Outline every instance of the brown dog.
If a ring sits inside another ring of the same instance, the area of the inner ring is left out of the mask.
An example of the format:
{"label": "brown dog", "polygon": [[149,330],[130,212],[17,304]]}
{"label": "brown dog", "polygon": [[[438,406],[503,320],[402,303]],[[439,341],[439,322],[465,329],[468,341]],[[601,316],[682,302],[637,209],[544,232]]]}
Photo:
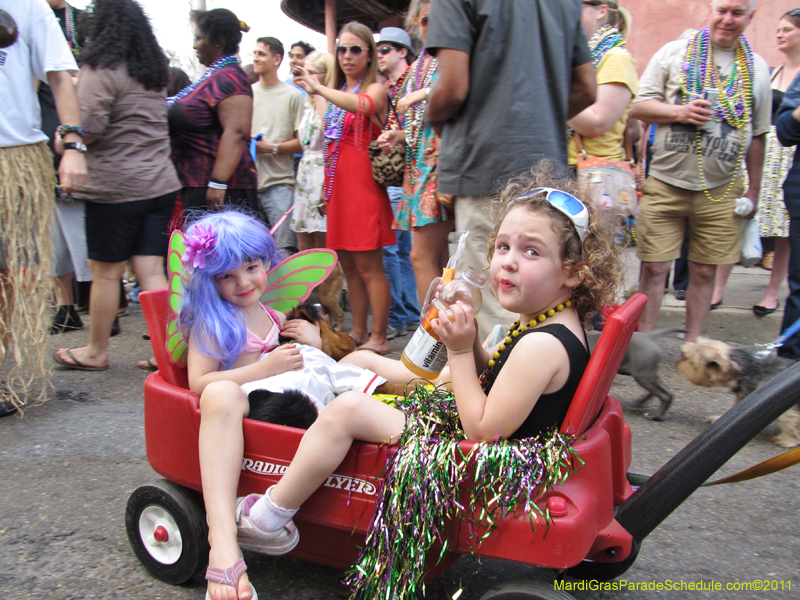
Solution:
{"label": "brown dog", "polygon": [[[355,341],[349,335],[339,331],[334,330],[326,319],[321,315],[317,304],[307,301],[287,314],[287,320],[294,319],[302,319],[314,324],[318,324],[320,329],[320,335],[322,342],[322,351],[332,358],[337,361],[356,350]],[[290,338],[280,338],[281,343],[291,341]]]}
{"label": "brown dog", "polygon": [[344,276],[338,263],[329,276],[320,284],[313,291],[309,299],[310,302],[321,304],[330,321],[330,327],[335,330],[341,329],[344,319],[344,312],[341,305],[344,285]]}
{"label": "brown dog", "polygon": [[[689,382],[705,387],[723,387],[731,389],[735,395],[736,404],[761,385],[793,364],[791,360],[771,354],[764,358],[756,356],[757,348],[731,346],[723,342],[699,337],[697,343],[687,342],[681,346],[682,357],[677,367],[678,373]],[[777,445],[789,448],[800,445],[800,410],[795,406],[776,420],[781,433],[770,440]],[[712,422],[719,417],[709,417],[708,421]]]}

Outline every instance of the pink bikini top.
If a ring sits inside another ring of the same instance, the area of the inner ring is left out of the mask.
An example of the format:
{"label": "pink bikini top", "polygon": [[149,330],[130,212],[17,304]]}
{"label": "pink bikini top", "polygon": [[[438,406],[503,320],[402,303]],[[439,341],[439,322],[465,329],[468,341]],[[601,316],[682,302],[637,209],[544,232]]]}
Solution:
{"label": "pink bikini top", "polygon": [[280,320],[278,316],[273,310],[262,304],[260,305],[267,313],[273,322],[274,326],[270,330],[266,338],[262,340],[254,333],[247,328],[247,339],[242,354],[261,353],[268,353],[279,345],[280,324]]}

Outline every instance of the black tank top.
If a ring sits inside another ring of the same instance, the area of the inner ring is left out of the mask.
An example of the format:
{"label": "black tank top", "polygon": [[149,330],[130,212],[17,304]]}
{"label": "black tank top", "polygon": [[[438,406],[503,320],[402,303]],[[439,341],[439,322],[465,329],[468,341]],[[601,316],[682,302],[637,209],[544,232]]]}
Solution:
{"label": "black tank top", "polygon": [[[506,350],[496,362],[488,379],[484,386],[484,392],[488,395],[496,379],[517,342],[525,335],[534,332],[546,332],[559,339],[567,351],[570,363],[570,372],[567,380],[559,391],[541,395],[531,412],[520,427],[508,439],[519,439],[536,436],[554,427],[559,427],[564,419],[588,363],[589,353],[579,339],[564,325],[556,323],[525,330],[508,345]],[[520,385],[524,385],[524,372],[520,376]]]}

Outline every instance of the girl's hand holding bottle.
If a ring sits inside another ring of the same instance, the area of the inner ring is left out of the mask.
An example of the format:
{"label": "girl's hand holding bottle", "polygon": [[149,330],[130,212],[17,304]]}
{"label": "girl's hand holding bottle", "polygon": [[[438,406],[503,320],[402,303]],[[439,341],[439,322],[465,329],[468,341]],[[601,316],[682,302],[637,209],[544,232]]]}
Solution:
{"label": "girl's hand holding bottle", "polygon": [[472,353],[477,333],[473,308],[461,300],[450,306],[446,316],[441,310],[439,318],[432,321],[431,326],[436,334],[446,346],[449,357],[464,354]]}

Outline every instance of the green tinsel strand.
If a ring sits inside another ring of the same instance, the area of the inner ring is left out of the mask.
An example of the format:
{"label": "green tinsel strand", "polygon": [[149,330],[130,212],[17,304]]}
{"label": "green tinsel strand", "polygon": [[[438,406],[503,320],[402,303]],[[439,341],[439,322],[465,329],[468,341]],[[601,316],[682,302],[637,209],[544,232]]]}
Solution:
{"label": "green tinsel strand", "polygon": [[[487,528],[477,542],[488,536],[502,518],[523,507],[533,528],[539,514],[548,522],[548,516],[534,501],[552,486],[565,480],[576,458],[570,446],[572,438],[553,432],[536,438],[476,444],[466,456],[458,444],[465,439],[452,392],[443,388],[419,388],[407,398],[398,401],[398,407],[406,413],[407,422],[396,452],[389,458],[372,523],[359,559],[345,580],[354,592],[352,596],[373,600],[400,600],[419,597],[424,594],[423,576],[427,557],[434,546],[439,545],[438,562],[449,549],[449,533],[465,519],[471,521],[477,530]],[[466,506],[460,503],[463,492],[469,492]],[[464,486],[471,473],[473,487]]]}

